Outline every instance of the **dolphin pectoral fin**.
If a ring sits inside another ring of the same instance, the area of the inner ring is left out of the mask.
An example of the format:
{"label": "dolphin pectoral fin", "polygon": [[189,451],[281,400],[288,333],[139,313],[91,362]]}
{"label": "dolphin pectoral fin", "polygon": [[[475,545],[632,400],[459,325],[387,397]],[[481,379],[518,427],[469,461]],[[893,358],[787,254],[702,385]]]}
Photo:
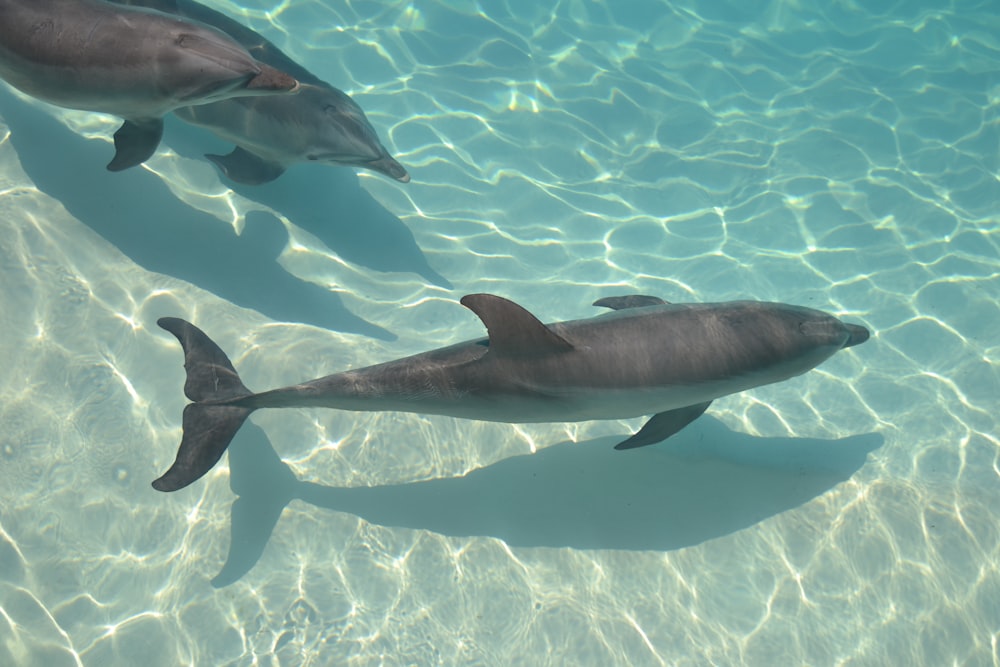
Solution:
{"label": "dolphin pectoral fin", "polygon": [[615,446],[616,450],[632,449],[658,443],[668,438],[681,430],[704,413],[712,402],[711,401],[698,404],[656,414],[636,433],[629,438]]}
{"label": "dolphin pectoral fin", "polygon": [[528,356],[570,351],[574,348],[572,344],[553,331],[520,305],[498,296],[487,294],[473,294],[462,297],[461,303],[475,313],[486,326],[489,336],[489,354],[507,356]]}
{"label": "dolphin pectoral fin", "polygon": [[140,164],[152,156],[161,140],[163,132],[163,118],[137,120],[125,120],[121,126],[114,135],[116,154],[106,168],[110,171],[117,172]]}
{"label": "dolphin pectoral fin", "polygon": [[186,406],[183,415],[183,437],[174,462],[166,473],[152,483],[154,489],[165,492],[175,491],[185,487],[205,475],[219,460],[236,433],[253,410],[249,408],[227,405],[206,405],[194,403]]}
{"label": "dolphin pectoral fin", "polygon": [[669,303],[658,297],[643,295],[626,295],[628,296],[606,297],[596,301],[591,305],[617,310],[658,305],[666,305]]}
{"label": "dolphin pectoral fin", "polygon": [[270,162],[238,146],[230,154],[223,156],[208,153],[204,156],[217,165],[226,177],[235,182],[250,185],[258,185],[270,182],[276,179],[284,173],[285,168],[277,163]]}

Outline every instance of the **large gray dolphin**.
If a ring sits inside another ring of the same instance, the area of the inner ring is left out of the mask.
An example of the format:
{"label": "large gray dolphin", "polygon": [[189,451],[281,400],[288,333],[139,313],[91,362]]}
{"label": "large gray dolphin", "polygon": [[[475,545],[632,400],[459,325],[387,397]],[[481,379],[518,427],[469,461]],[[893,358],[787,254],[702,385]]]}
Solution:
{"label": "large gray dolphin", "polygon": [[187,376],[184,392],[192,402],[183,411],[183,437],[173,466],[152,485],[159,491],[174,491],[192,483],[212,468],[248,415],[258,408],[321,407],[360,411],[403,411],[509,423],[599,420],[654,415],[638,432],[615,446],[622,450],[661,442],[701,415],[715,398],[797,376],[811,369],[841,349],[868,340],[869,330],[812,309],[785,304],[744,301],[721,303],[671,305],[655,297],[637,295],[602,299],[594,303],[617,311],[600,317],[545,325],[518,304],[490,294],[474,294],[461,299],[486,325],[489,337],[261,393],[253,393],[245,387],[225,353],[197,327],[179,318],[162,318],[157,323],[178,338],[184,351]]}
{"label": "large gray dolphin", "polygon": [[216,101],[236,96],[267,95],[294,90],[299,85],[292,76],[254,59],[245,48],[216,28],[149,9],[126,7],[102,0],[0,0],[0,78],[33,97],[62,107],[114,114],[126,121],[114,135],[116,154],[107,169],[117,171],[138,165],[150,157],[161,140],[164,115],[177,107]]}
{"label": "large gray dolphin", "polygon": [[187,122],[207,129],[237,146],[229,155],[206,155],[234,182],[256,185],[269,182],[279,177],[291,165],[302,162],[315,162],[362,168],[378,172],[405,183],[411,179],[405,168],[388,153],[360,106],[347,94],[320,79],[291,59],[266,38],[240,23],[193,0],[114,0],[127,5],[147,7],[174,14],[210,25],[226,33],[250,51],[257,59],[296,77],[302,85],[297,95],[249,99],[245,98],[231,99],[207,105],[180,107],[174,113]]}

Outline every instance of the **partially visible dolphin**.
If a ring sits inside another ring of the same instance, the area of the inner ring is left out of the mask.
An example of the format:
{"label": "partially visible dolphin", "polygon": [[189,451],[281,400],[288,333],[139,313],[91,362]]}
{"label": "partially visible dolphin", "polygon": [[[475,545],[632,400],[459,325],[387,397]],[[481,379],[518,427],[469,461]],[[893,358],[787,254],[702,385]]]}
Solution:
{"label": "partially visible dolphin", "polygon": [[228,178],[237,183],[257,185],[275,180],[294,164],[301,162],[315,162],[358,167],[381,173],[404,183],[411,181],[408,171],[386,151],[359,105],[345,93],[326,84],[304,83],[295,97],[237,98],[206,105],[177,108],[173,113],[187,122],[207,129],[237,146],[227,155],[205,154]]}
{"label": "partially visible dolphin", "polygon": [[361,108],[350,96],[320,79],[291,59],[263,36],[223,14],[192,0],[113,0],[124,4],[146,7],[174,14],[210,25],[228,34],[261,61],[295,76],[303,86],[296,95],[253,99],[235,98],[208,105],[180,107],[174,113],[187,122],[207,129],[237,146],[229,155],[206,155],[234,182],[256,185],[272,181],[282,175],[289,166],[301,162],[317,162],[368,169],[405,183],[411,179],[405,168],[388,153]]}
{"label": "partially visible dolphin", "polygon": [[651,296],[608,297],[594,303],[617,311],[594,318],[545,325],[516,303],[492,294],[473,294],[460,300],[485,323],[489,336],[370,367],[340,373],[259,394],[246,389],[225,353],[197,327],[178,318],[161,318],[157,323],[178,338],[185,353],[186,395],[193,402],[184,408],[182,440],[173,466],[152,485],[161,492],[180,489],[201,477],[216,463],[245,419],[257,408],[320,407],[360,411],[402,411],[508,423],[599,420],[654,415],[639,431],[616,446],[619,450],[662,442],[701,415],[715,398],[793,377],[813,368],[839,350],[868,340],[869,330],[812,309],[785,304],[746,301],[673,305]]}
{"label": "partially visible dolphin", "polygon": [[0,77],[26,94],[62,107],[113,114],[125,119],[115,136],[116,155],[107,168],[114,172],[140,164],[151,156],[162,137],[164,115],[177,107],[216,101],[236,96],[269,95],[295,90],[299,84],[291,75],[255,60],[246,49],[218,29],[149,9],[125,7],[102,0],[0,0]]}

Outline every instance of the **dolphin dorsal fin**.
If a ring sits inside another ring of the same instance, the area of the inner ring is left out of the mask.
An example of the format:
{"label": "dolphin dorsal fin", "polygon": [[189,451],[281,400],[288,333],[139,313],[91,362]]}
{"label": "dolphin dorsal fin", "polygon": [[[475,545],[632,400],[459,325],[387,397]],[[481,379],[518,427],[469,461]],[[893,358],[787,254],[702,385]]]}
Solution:
{"label": "dolphin dorsal fin", "polygon": [[462,297],[461,303],[475,313],[482,321],[488,330],[490,353],[506,356],[527,356],[573,350],[573,345],[550,329],[527,310],[512,301],[490,294],[473,294]]}
{"label": "dolphin dorsal fin", "polygon": [[658,305],[666,305],[669,303],[658,297],[643,295],[626,295],[628,296],[608,297],[597,300],[593,304],[594,306],[605,307],[615,310],[620,310],[630,308],[644,307]]}

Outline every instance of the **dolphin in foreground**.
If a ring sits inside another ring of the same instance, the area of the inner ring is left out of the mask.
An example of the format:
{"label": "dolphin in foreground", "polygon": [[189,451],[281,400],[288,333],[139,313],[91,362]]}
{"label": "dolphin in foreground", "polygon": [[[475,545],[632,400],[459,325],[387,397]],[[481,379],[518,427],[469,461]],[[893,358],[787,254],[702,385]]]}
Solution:
{"label": "dolphin in foreground", "polygon": [[145,7],[173,14],[212,26],[232,37],[262,62],[293,75],[302,85],[297,95],[260,98],[235,98],[206,105],[180,107],[173,112],[184,121],[207,129],[237,146],[229,155],[206,155],[231,181],[256,186],[275,180],[291,165],[302,162],[315,162],[363,168],[383,174],[403,183],[409,182],[410,176],[404,167],[389,154],[361,108],[350,96],[320,79],[290,58],[260,34],[223,14],[192,0],[114,0],[122,4]]}
{"label": "dolphin in foreground", "polygon": [[402,411],[508,423],[585,421],[654,415],[639,431],[616,446],[620,450],[655,444],[673,435],[701,415],[715,398],[794,377],[811,369],[841,349],[867,341],[869,330],[815,310],[786,304],[745,301],[702,304],[669,304],[658,298],[638,295],[600,299],[594,304],[616,310],[600,317],[545,325],[515,302],[494,295],[473,293],[460,300],[485,323],[489,337],[261,393],[249,391],[223,351],[197,327],[179,318],[161,318],[157,323],[180,340],[185,356],[185,395],[192,401],[183,412],[183,436],[174,464],[151,485],[159,491],[176,491],[198,479],[214,466],[246,418],[257,408],[320,407],[359,411]]}
{"label": "dolphin in foreground", "polygon": [[164,115],[177,107],[212,102],[236,96],[272,95],[295,90],[299,83],[289,74],[257,61],[237,42],[215,28],[150,9],[127,7],[102,0],[0,0],[0,77],[26,94],[62,107],[113,114],[125,120],[114,136],[116,155],[106,168],[114,172],[141,164],[153,154],[162,136]]}

